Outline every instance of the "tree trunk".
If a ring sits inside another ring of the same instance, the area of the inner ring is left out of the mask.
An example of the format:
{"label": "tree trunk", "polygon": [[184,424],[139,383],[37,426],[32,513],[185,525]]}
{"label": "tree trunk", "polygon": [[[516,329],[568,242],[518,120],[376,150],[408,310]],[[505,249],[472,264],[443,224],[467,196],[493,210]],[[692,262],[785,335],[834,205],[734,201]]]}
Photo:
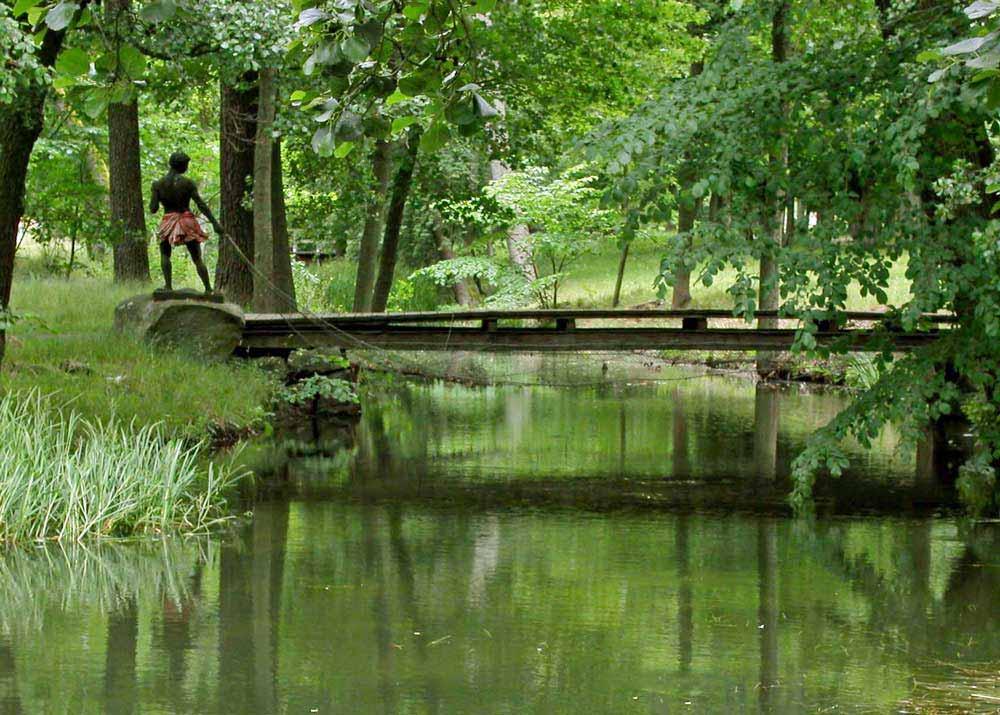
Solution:
{"label": "tree trunk", "polygon": [[392,146],[388,141],[377,140],[372,155],[372,182],[369,192],[365,225],[360,243],[354,301],[353,308],[354,312],[371,312],[379,236],[383,225],[392,151]]}
{"label": "tree trunk", "polygon": [[621,293],[624,275],[630,248],[631,241],[625,241],[622,246],[618,267],[612,305],[613,308],[617,308],[620,303]]}
{"label": "tree trunk", "polygon": [[[509,229],[507,235],[507,243],[508,255],[512,263],[528,281],[535,281],[538,276],[534,265],[531,245],[529,227],[523,224],[516,224]],[[509,168],[503,161],[494,159],[489,162],[490,181],[495,182],[511,172]]]}
{"label": "tree trunk", "polygon": [[[451,260],[456,257],[445,232],[443,221],[440,214],[435,210],[432,217],[432,228],[437,244],[439,256],[443,260]],[[456,302],[463,307],[470,307],[475,304],[469,282],[465,280],[458,280],[452,287]]]}
{"label": "tree trunk", "polygon": [[[694,228],[702,200],[693,198],[692,192],[697,176],[695,168],[691,163],[691,156],[685,156],[685,162],[679,173],[680,185],[677,192],[678,208],[678,217],[677,232],[685,237],[683,252],[689,252],[692,244],[689,234]],[[671,304],[672,309],[679,310],[689,308],[691,301],[691,272],[689,267],[682,267],[676,271]],[[704,62],[698,61],[691,64],[688,76],[694,77],[703,73]]]}
{"label": "tree trunk", "polygon": [[259,107],[254,156],[253,224],[254,234],[254,262],[257,279],[254,283],[252,307],[254,311],[260,313],[278,313],[279,301],[274,286],[274,254],[275,250],[272,214],[272,181],[273,139],[271,134],[275,111],[274,69],[266,68],[261,70],[259,78]]}
{"label": "tree trunk", "polygon": [[274,141],[272,152],[272,225],[274,249],[274,268],[275,284],[280,290],[278,297],[280,312],[295,312],[297,308],[294,282],[292,273],[291,256],[284,189],[281,147],[280,141]]}
{"label": "tree trunk", "polygon": [[[785,190],[779,187],[773,199],[770,222],[770,243],[760,258],[758,304],[760,311],[777,311],[780,307],[780,270],[778,262],[778,252],[784,243],[786,202]],[[772,18],[772,60],[776,65],[787,61],[788,48],[787,18],[789,7],[789,0],[781,0]],[[775,177],[779,175],[783,183],[788,163],[788,146],[783,136],[779,136],[780,149],[770,159],[771,169]],[[765,350],[757,355],[757,370],[759,375],[766,376],[772,373],[774,354]],[[758,329],[776,329],[779,324],[778,318],[758,318]],[[778,107],[783,122],[787,117],[787,107]],[[783,134],[783,129],[777,130]]]}
{"label": "tree trunk", "polygon": [[394,179],[392,192],[386,222],[377,280],[375,284],[372,305],[372,312],[385,312],[393,281],[397,258],[399,240],[406,203],[411,189],[414,170],[419,149],[420,131],[416,128],[409,137],[409,142]]}
{"label": "tree trunk", "polygon": [[111,232],[113,251],[114,279],[116,283],[150,280],[149,263],[141,178],[138,109],[136,102],[126,104],[112,104],[107,107],[108,120]]}
{"label": "tree trunk", "polygon": [[256,87],[257,73],[246,73],[242,79],[247,89],[221,83],[220,140],[220,221],[226,236],[219,238],[216,286],[230,301],[244,305],[252,300],[254,286],[252,266],[246,264],[254,258],[254,235],[253,212],[247,208],[254,169],[254,145],[256,132],[258,93]]}
{"label": "tree trunk", "polygon": [[[111,225],[111,237],[113,249],[114,279],[116,283],[140,281],[149,282],[150,276],[140,160],[140,145],[138,103],[133,102],[110,104],[107,109],[109,154],[109,190]],[[106,0],[104,4],[107,22],[113,28],[115,44],[121,44],[119,27],[126,21],[132,0]]]}
{"label": "tree trunk", "polygon": [[[14,263],[19,225],[23,214],[27,170],[32,150],[43,128],[45,100],[47,95],[47,85],[34,84],[19,93],[11,104],[0,105],[0,315],[9,309],[12,288]],[[50,31],[46,32],[38,52],[39,63],[45,67],[52,67],[62,47],[66,33]],[[0,367],[5,354],[6,332],[0,328]]]}

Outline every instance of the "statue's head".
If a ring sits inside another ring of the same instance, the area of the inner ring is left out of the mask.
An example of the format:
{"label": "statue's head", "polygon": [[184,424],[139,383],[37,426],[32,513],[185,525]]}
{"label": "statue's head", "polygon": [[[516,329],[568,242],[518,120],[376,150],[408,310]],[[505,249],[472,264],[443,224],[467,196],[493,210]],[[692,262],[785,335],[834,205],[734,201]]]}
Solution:
{"label": "statue's head", "polygon": [[181,174],[185,173],[188,169],[190,158],[189,156],[182,152],[174,152],[169,159],[169,166],[176,172]]}

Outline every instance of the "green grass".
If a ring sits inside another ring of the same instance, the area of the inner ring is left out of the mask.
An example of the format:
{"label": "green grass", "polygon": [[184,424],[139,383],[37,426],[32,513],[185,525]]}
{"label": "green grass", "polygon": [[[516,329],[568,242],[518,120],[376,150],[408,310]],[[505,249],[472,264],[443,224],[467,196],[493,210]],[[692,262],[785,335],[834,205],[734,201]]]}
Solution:
{"label": "green grass", "polygon": [[[569,267],[569,275],[560,288],[560,305],[566,307],[611,307],[619,257],[618,249],[611,246],[599,253],[585,256]],[[658,299],[653,285],[664,252],[663,248],[647,241],[635,244],[630,252],[622,287],[621,306],[626,307],[645,303]],[[711,288],[698,284],[692,284],[692,307],[704,309],[725,309],[731,307],[732,300],[725,290],[734,282],[736,271],[729,268],[716,276]],[[888,294],[890,304],[900,305],[909,298],[909,281],[905,278],[906,262],[901,260],[893,266]],[[864,311],[876,309],[878,305],[873,297],[863,298],[855,285],[850,292],[847,310]]]}
{"label": "green grass", "polygon": [[0,484],[0,543],[25,543],[46,540],[77,542],[99,536],[126,537],[149,533],[202,532],[226,520],[226,496],[242,474],[228,467],[203,462],[204,445],[187,446],[182,440],[166,438],[162,428],[155,425],[139,426],[89,422],[74,412],[60,410],[35,392],[27,395],[11,393],[0,399],[0,462],[5,468]]}
{"label": "green grass", "polygon": [[16,275],[11,307],[16,314],[29,317],[18,322],[9,334],[7,355],[0,377],[0,394],[36,390],[70,407],[79,416],[91,422],[135,422],[140,426],[158,424],[171,436],[201,439],[216,425],[248,426],[265,417],[264,407],[275,387],[272,377],[249,363],[232,362],[211,364],[185,353],[156,350],[140,341],[112,333],[114,306],[132,294],[148,290],[149,286],[115,287],[107,279],[82,277],[69,280],[24,272]]}

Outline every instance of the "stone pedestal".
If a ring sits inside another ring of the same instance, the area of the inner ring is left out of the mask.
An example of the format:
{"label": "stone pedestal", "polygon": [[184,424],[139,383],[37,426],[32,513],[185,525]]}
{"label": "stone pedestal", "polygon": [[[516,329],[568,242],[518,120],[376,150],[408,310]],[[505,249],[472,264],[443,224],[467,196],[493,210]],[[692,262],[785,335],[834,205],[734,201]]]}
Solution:
{"label": "stone pedestal", "polygon": [[205,294],[192,291],[158,291],[154,294],[141,294],[128,299],[116,307],[114,324],[116,331],[133,335],[156,344],[181,349],[208,360],[224,360],[231,355],[241,340],[244,326],[244,316],[239,306],[224,302],[218,294]]}
{"label": "stone pedestal", "polygon": [[152,295],[154,302],[176,301],[178,300],[223,304],[226,302],[223,294],[215,292],[209,293],[201,292],[191,289],[168,290],[161,288],[153,291]]}

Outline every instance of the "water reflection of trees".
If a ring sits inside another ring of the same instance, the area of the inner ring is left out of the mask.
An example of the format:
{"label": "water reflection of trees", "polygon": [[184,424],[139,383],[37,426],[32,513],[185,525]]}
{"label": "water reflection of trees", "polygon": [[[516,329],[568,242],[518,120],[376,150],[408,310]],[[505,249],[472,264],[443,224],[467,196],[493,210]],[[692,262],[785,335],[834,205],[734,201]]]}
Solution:
{"label": "water reflection of trees", "polygon": [[[223,546],[190,544],[153,548],[113,547],[108,551],[13,553],[3,560],[0,578],[0,700],[13,712],[33,712],[27,696],[66,664],[44,660],[47,650],[80,637],[68,623],[98,619],[105,648],[88,670],[68,674],[67,692],[100,693],[101,705],[80,712],[278,712],[285,711],[419,712],[490,711],[612,712],[639,698],[645,712],[671,711],[688,700],[703,711],[795,712],[821,702],[891,709],[908,695],[908,676],[930,661],[996,662],[998,577],[994,541],[978,543],[937,520],[847,520],[810,523],[764,518],[708,518],[692,515],[584,517],[576,513],[476,513],[368,503],[355,506],[280,501],[258,505],[254,522]],[[17,601],[21,582],[45,595],[34,611]],[[45,633],[44,639],[17,635],[32,629]]]}

